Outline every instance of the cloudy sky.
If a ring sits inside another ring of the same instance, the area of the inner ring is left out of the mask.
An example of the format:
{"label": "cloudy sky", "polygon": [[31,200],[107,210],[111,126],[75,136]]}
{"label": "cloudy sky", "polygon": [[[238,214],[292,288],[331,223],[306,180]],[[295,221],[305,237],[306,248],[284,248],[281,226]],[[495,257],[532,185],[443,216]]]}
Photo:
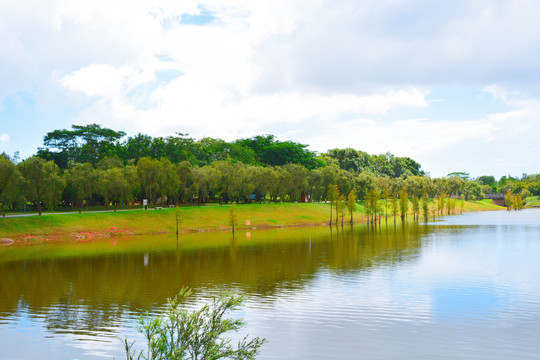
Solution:
{"label": "cloudy sky", "polygon": [[196,138],[208,136],[231,140],[270,132],[280,139],[300,142],[321,153],[332,148],[351,147],[371,153],[391,152],[399,156],[411,156],[435,177],[455,171],[468,171],[472,176],[540,173],[540,1],[530,0],[328,0],[213,0],[93,1],[63,0],[0,0],[0,150],[10,154],[19,150],[23,159],[35,153],[47,132],[77,124],[96,123],[134,135],[140,132],[155,136],[168,136],[180,131]]}

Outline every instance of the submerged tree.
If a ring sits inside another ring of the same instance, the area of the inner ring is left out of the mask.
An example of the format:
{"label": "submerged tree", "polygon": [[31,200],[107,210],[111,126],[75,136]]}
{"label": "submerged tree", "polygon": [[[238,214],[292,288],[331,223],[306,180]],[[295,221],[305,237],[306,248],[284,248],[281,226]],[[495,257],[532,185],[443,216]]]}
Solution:
{"label": "submerged tree", "polygon": [[427,196],[427,192],[426,194],[425,192],[421,200],[422,214],[423,212],[424,221],[426,222],[428,221],[429,213],[429,206],[430,200]]}
{"label": "submerged tree", "polygon": [[233,204],[231,204],[229,212],[229,223],[232,229],[233,236],[235,232],[235,227],[237,223],[237,216],[235,212],[235,205]]}
{"label": "submerged tree", "polygon": [[351,190],[348,195],[347,200],[347,209],[350,215],[350,220],[351,226],[353,223],[353,214],[356,209],[356,197],[354,193],[354,190]]}
{"label": "submerged tree", "polygon": [[339,195],[339,190],[337,185],[335,184],[330,184],[328,187],[327,197],[330,202],[330,225],[332,225],[332,209],[334,201],[338,201]]}
{"label": "submerged tree", "polygon": [[[336,203],[336,211],[341,217],[341,224],[343,228],[344,222],[344,214],[346,206],[346,199],[345,195],[340,195]],[[338,221],[338,218],[336,218],[336,221]]]}
{"label": "submerged tree", "polygon": [[380,195],[379,191],[374,188],[371,188],[366,195],[365,202],[365,211],[368,218],[368,222],[374,223],[377,219],[377,215],[379,211],[379,203]]}
{"label": "submerged tree", "polygon": [[198,310],[189,311],[181,306],[184,301],[192,292],[183,287],[177,296],[168,300],[168,305],[164,314],[154,318],[140,320],[139,330],[145,337],[147,344],[147,351],[133,349],[135,342],[129,342],[126,337],[123,341],[128,359],[145,359],[149,360],[168,359],[210,360],[215,359],[253,359],[259,354],[261,346],[268,340],[257,337],[251,339],[247,336],[238,341],[237,345],[233,346],[230,339],[224,338],[224,334],[240,330],[246,324],[242,319],[224,318],[228,312],[238,309],[246,298],[227,292],[214,299],[210,305],[206,304]]}
{"label": "submerged tree", "polygon": [[401,190],[400,195],[400,200],[399,198],[400,204],[400,212],[401,220],[404,221],[407,215],[408,209],[408,204],[409,200],[408,198],[408,194],[405,187],[404,186]]}
{"label": "submerged tree", "polygon": [[420,203],[419,199],[415,194],[412,199],[413,221],[418,221],[418,219],[420,211]]}
{"label": "submerged tree", "polygon": [[505,205],[507,208],[507,210],[510,210],[513,203],[512,193],[510,189],[507,189],[505,196]]}

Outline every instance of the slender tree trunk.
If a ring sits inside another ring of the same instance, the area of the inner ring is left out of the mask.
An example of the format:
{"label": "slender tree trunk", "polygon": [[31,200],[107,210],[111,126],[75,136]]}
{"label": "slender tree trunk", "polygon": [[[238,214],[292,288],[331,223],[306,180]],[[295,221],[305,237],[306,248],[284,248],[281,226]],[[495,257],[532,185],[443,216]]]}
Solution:
{"label": "slender tree trunk", "polygon": [[330,203],[330,227],[332,224],[332,217],[333,219],[332,213],[333,205],[331,201]]}

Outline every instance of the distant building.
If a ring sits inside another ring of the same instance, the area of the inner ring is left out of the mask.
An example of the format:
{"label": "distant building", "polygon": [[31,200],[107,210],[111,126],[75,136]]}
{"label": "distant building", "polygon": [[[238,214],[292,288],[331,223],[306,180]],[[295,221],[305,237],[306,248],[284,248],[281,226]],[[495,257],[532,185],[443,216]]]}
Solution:
{"label": "distant building", "polygon": [[485,194],[485,199],[492,199],[492,203],[499,206],[505,206],[505,194],[495,193],[497,194]]}

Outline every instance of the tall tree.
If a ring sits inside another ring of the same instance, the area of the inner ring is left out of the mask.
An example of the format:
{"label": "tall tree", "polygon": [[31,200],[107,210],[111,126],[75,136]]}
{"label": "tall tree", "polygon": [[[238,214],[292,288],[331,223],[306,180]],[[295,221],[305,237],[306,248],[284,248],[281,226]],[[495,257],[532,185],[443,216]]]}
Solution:
{"label": "tall tree", "polygon": [[159,160],[148,157],[144,157],[138,160],[136,167],[139,180],[141,186],[142,196],[150,202],[154,203],[156,199],[159,194],[160,188],[160,179],[163,175],[162,174],[162,168],[161,164]]}
{"label": "tall tree", "polygon": [[415,194],[412,199],[413,221],[418,221],[418,219],[420,211],[420,201],[419,199]]}
{"label": "tall tree", "polygon": [[403,187],[400,193],[400,215],[402,222],[403,220],[404,222],[408,212],[408,203],[409,201],[408,194],[405,187]]}
{"label": "tall tree", "polygon": [[63,187],[63,183],[59,177],[59,167],[52,161],[46,161],[41,158],[35,156],[26,160],[19,164],[19,168],[26,181],[27,193],[28,198],[34,202],[40,216],[42,213],[42,202],[47,201],[47,205],[51,208],[54,208],[55,202],[58,198]]}
{"label": "tall tree", "polygon": [[106,170],[101,170],[100,179],[101,184],[99,189],[105,200],[105,206],[107,207],[109,202],[112,202],[115,212],[118,205],[131,199],[132,191],[132,187],[131,182],[126,175],[126,170],[121,168],[114,167]]}
{"label": "tall tree", "polygon": [[82,211],[82,206],[86,204],[90,200],[97,189],[98,177],[92,164],[88,163],[80,164],[82,163],[77,163],[69,169],[67,175],[67,181],[69,182],[75,193],[76,199],[76,206],[81,214]]}
{"label": "tall tree", "polygon": [[429,208],[430,200],[427,196],[427,192],[426,194],[425,192],[421,200],[422,214],[423,212],[424,221],[426,222],[428,221],[429,213]]}
{"label": "tall tree", "polygon": [[120,151],[120,139],[125,136],[125,132],[121,131],[115,131],[107,128],[103,128],[97,124],[91,124],[86,126],[72,125],[72,130],[55,130],[48,133],[44,138],[44,148],[38,149],[38,156],[48,160],[53,160],[63,169],[67,168],[69,161],[85,163],[83,162],[89,162],[94,164],[102,158],[117,156]]}
{"label": "tall tree", "polygon": [[376,188],[371,188],[366,195],[365,202],[365,206],[366,214],[368,218],[368,221],[372,223],[376,222],[378,211],[379,213],[379,207],[380,193]]}
{"label": "tall tree", "polygon": [[14,163],[5,156],[0,155],[0,210],[4,216],[6,211],[11,207],[13,203],[22,200],[23,194],[22,188],[23,188],[24,181],[22,176]]}
{"label": "tall tree", "polygon": [[355,212],[356,208],[356,197],[354,193],[354,190],[351,190],[348,195],[347,198],[347,208],[350,215],[350,220],[351,226],[353,223],[353,213]]}
{"label": "tall tree", "polygon": [[328,201],[330,201],[330,227],[332,224],[332,210],[334,202],[338,201],[339,195],[339,190],[337,185],[335,184],[331,184],[328,186],[327,197]]}

